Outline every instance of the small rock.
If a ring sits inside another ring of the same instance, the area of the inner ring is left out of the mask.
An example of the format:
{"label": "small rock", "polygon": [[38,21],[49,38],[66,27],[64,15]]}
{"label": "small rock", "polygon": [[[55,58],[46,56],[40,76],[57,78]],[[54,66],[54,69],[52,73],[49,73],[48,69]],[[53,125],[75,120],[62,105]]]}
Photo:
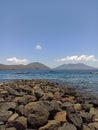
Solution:
{"label": "small rock", "polygon": [[39,128],[38,130],[58,130],[58,128],[60,124],[58,121],[53,120],[49,121],[45,126]]}
{"label": "small rock", "polygon": [[12,115],[8,120],[8,122],[11,122],[15,120],[19,115],[16,113]]}
{"label": "small rock", "polygon": [[82,108],[81,104],[77,103],[78,104],[74,104],[74,109],[77,111],[81,111],[82,109]]}
{"label": "small rock", "polygon": [[67,123],[68,124],[64,124],[64,126],[58,128],[58,130],[77,130],[77,129],[73,124]]}
{"label": "small rock", "polygon": [[66,122],[66,112],[64,111],[60,111],[62,112],[57,112],[54,118],[55,120],[61,122],[62,123]]}
{"label": "small rock", "polygon": [[70,102],[64,102],[61,107],[64,111],[65,110],[69,107],[72,107],[74,105]]}
{"label": "small rock", "polygon": [[18,117],[13,123],[14,127],[18,130],[26,130],[27,126],[27,118],[26,118],[22,116]]}

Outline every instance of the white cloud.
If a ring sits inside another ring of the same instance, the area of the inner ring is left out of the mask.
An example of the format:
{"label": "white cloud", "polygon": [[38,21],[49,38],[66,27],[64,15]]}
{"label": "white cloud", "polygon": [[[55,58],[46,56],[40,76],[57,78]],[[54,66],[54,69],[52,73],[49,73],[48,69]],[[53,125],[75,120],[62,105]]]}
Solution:
{"label": "white cloud", "polygon": [[6,59],[7,61],[13,64],[27,64],[28,62],[28,60],[26,59],[18,59],[15,57],[10,58]]}
{"label": "white cloud", "polygon": [[40,45],[36,45],[35,49],[38,50],[42,50],[42,46]]}
{"label": "white cloud", "polygon": [[72,62],[72,61],[76,62],[80,62],[91,61],[98,61],[98,59],[96,59],[94,55],[88,55],[90,56],[84,55],[78,56],[74,55],[76,56],[67,56],[63,58],[57,59],[57,61],[61,62],[68,61]]}

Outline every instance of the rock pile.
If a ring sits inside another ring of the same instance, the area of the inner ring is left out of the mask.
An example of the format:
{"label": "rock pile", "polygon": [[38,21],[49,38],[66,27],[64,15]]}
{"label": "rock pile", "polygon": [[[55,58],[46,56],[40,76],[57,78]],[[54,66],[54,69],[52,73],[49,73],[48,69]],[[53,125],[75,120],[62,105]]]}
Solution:
{"label": "rock pile", "polygon": [[61,87],[59,83],[54,83],[44,80],[19,80],[17,81],[0,83],[0,130],[98,130],[98,99],[90,97],[90,96],[77,93],[75,89],[67,86],[63,86]]}

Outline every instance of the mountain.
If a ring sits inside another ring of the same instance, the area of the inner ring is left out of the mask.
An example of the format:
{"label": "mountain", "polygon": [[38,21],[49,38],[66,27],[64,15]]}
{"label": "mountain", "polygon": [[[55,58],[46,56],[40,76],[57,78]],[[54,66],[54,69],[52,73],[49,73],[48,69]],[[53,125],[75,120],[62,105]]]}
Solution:
{"label": "mountain", "polygon": [[70,64],[72,63],[68,64],[64,64],[59,66],[53,69],[56,70],[88,70],[97,69],[91,66],[86,65],[86,64],[79,63],[75,64]]}
{"label": "mountain", "polygon": [[29,69],[34,70],[49,70],[51,69],[47,66],[43,64],[38,62],[33,62],[35,63],[31,63],[26,65],[8,65],[0,64],[0,70],[23,70],[21,69],[25,70]]}
{"label": "mountain", "polygon": [[43,64],[38,62],[33,62],[35,63],[31,63],[27,65],[26,64],[26,69],[41,70],[47,70],[51,69],[47,66]]}

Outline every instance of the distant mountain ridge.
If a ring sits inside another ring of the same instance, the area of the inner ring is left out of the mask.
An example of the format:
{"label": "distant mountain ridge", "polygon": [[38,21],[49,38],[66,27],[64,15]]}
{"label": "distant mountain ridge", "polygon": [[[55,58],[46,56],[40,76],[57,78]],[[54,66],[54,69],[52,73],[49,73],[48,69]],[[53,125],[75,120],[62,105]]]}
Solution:
{"label": "distant mountain ridge", "polygon": [[21,69],[25,70],[29,69],[34,70],[49,70],[51,69],[47,66],[43,64],[38,62],[33,62],[35,63],[31,63],[26,65],[8,65],[0,64],[0,70],[23,70]]}
{"label": "distant mountain ridge", "polygon": [[[34,62],[26,65],[10,65],[0,64],[0,70],[30,70],[28,69],[33,70],[50,70],[52,69],[51,68],[41,63],[38,62]],[[64,64],[56,67],[51,70],[88,70],[98,69],[98,68],[95,68],[91,66],[89,66],[85,64],[80,63],[74,64],[70,64],[72,63],[68,64]]]}
{"label": "distant mountain ridge", "polygon": [[64,64],[54,68],[54,70],[88,70],[97,69],[91,66],[89,66],[85,64],[80,63],[74,64],[70,64],[72,63],[68,64]]}

